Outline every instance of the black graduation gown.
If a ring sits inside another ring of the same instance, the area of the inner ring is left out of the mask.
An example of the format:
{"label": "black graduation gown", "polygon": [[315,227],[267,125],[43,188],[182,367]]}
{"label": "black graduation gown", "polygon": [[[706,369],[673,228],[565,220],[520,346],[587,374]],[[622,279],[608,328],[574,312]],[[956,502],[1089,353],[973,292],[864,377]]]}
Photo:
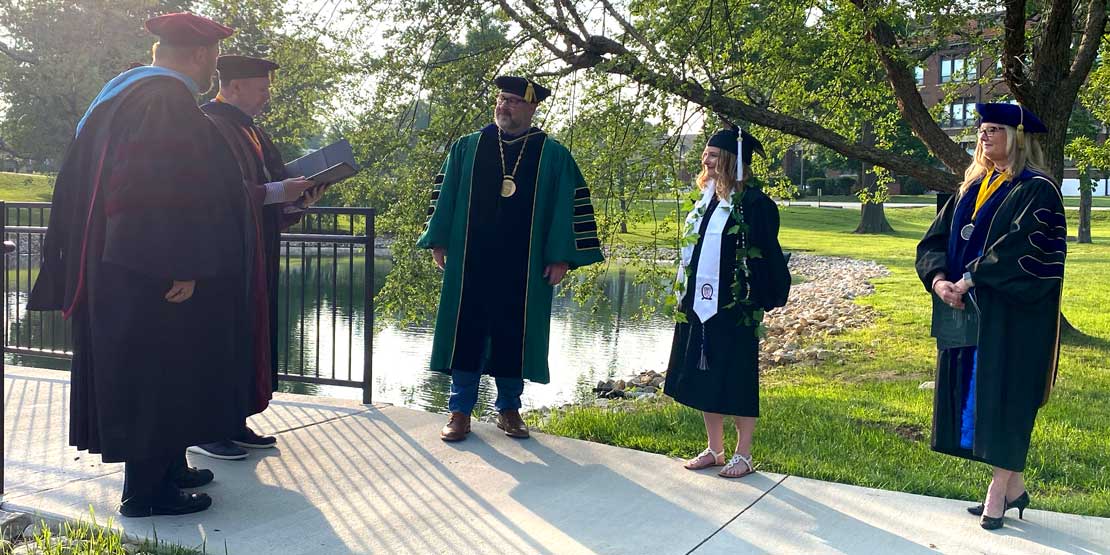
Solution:
{"label": "black graduation gown", "polygon": [[[972,294],[980,311],[979,339],[976,349],[938,349],[932,444],[933,450],[1015,471],[1023,471],[1037,410],[1046,402],[1055,379],[1059,349],[1060,306],[1066,249],[1066,223],[1060,191],[1052,179],[1025,169],[1002,198],[992,219],[974,222],[977,230],[986,225],[982,254],[972,258],[965,268],[954,268],[970,272],[974,286]],[[951,275],[950,240],[968,220],[967,209],[960,209],[963,198],[977,194],[979,186],[974,186],[964,195],[956,196],[946,204],[918,245],[916,269],[926,289],[931,292],[932,278],[942,271],[950,281],[958,281],[962,275]],[[978,356],[974,395],[974,429],[971,449],[961,448],[961,417],[970,386],[968,353],[977,350]],[[968,197],[965,207],[975,200]]]}
{"label": "black graduation gown", "polygon": [[[261,306],[255,306],[254,313],[259,325],[255,329],[268,330],[268,336],[257,336],[256,346],[266,352],[255,352],[256,363],[261,364],[269,376],[253,376],[258,387],[252,387],[255,397],[251,412],[261,412],[278,386],[278,289],[281,253],[280,248],[281,232],[298,222],[303,215],[301,211],[286,213],[284,203],[265,205],[265,183],[284,180],[288,177],[281,154],[268,134],[249,116],[238,108],[228,103],[212,101],[200,107],[211,119],[230,146],[242,172],[258,226],[260,244],[256,246],[262,252],[261,268],[263,272],[261,287],[264,293]],[[256,146],[251,139],[252,135],[259,140]]]}
{"label": "black graduation gown", "polygon": [[[61,310],[72,322],[75,341],[71,371],[70,444],[101,455],[106,463],[177,455],[188,445],[224,439],[239,431],[248,399],[243,373],[229,370],[243,364],[250,341],[245,309],[248,268],[244,249],[255,239],[244,225],[248,214],[237,166],[209,120],[202,114],[187,86],[171,77],[149,77],[132,85],[117,97],[98,106],[68,150],[56,181],[41,270],[28,303],[31,310]],[[194,297],[178,305],[163,300],[173,280],[196,280]]]}
{"label": "black graduation gown", "polygon": [[[676,324],[664,389],[665,393],[680,403],[703,411],[729,415],[759,417],[759,341],[755,328],[739,322],[739,307],[723,308],[733,302],[732,287],[740,234],[723,235],[721,247],[718,313],[702,324],[692,308],[696,287],[696,271],[708,222],[719,201],[715,197],[705,212],[692,258],[682,308],[689,322]],[[761,251],[761,258],[749,258],[751,298],[758,307],[769,310],[786,305],[791,279],[783,253],[778,241],[779,216],[776,204],[759,189],[750,187],[745,189],[742,199],[745,223],[749,226],[749,242]],[[708,369],[698,369],[703,347],[703,333]]]}

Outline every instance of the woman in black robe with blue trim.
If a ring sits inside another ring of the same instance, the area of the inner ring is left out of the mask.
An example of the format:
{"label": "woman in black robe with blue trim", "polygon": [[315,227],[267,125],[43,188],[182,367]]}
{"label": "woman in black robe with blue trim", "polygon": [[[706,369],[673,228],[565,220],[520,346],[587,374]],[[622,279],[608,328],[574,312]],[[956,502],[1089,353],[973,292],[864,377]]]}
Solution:
{"label": "woman in black robe with blue trim", "polygon": [[[701,191],[693,210],[687,215],[675,302],[677,322],[664,391],[678,402],[702,411],[708,438],[708,448],[685,465],[690,471],[721,465],[720,477],[743,478],[754,471],[751,455],[752,438],[758,413],[758,361],[763,312],[786,304],[791,280],[778,239],[779,218],[776,204],[760,190],[751,175],[750,166],[753,152],[763,153],[759,140],[735,128],[718,131],[709,141],[702,155],[703,170],[696,180]],[[731,414],[739,437],[734,454],[726,463],[723,445],[723,416]],[[737,159],[743,160],[742,180],[739,166]]]}
{"label": "woman in black robe with blue trim", "polygon": [[1017,508],[1021,517],[1030,500],[1022,478],[1037,410],[1046,402],[1055,379],[1059,348],[1060,304],[1066,252],[1066,224],[1059,186],[1044,173],[1041,149],[1029,134],[1048,131],[1028,109],[1012,104],[976,104],[981,119],[974,161],[966,172],[963,186],[941,211],[918,246],[916,268],[925,288],[934,294],[932,335],[938,339],[938,351],[932,446],[936,451],[989,464],[995,468],[985,503],[967,510],[980,517],[984,529],[1000,529],[1006,509]]}

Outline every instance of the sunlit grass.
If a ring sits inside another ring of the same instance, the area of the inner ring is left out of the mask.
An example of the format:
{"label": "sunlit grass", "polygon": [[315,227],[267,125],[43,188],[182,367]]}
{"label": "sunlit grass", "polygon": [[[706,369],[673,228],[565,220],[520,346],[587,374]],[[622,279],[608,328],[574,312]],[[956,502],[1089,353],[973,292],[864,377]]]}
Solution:
{"label": "sunlit grass", "polygon": [[23,174],[0,172],[0,200],[11,202],[19,201],[24,202],[50,202],[53,190],[53,178],[49,176],[33,174]]}

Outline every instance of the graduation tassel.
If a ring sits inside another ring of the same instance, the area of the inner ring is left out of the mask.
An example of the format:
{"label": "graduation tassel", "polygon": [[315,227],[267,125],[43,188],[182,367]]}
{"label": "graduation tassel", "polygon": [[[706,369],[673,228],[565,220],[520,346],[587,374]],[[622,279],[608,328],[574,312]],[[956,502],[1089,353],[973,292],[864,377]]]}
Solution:
{"label": "graduation tassel", "polygon": [[707,338],[704,323],[701,328],[702,334],[702,338],[698,368],[700,370],[708,370],[709,368],[707,353]]}

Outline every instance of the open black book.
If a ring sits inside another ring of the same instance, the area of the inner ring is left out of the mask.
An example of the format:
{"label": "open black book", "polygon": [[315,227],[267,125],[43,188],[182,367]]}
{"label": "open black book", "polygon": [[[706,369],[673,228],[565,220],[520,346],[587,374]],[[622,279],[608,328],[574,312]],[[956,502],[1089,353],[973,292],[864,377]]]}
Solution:
{"label": "open black book", "polygon": [[325,147],[301,157],[286,164],[285,168],[288,176],[304,176],[316,184],[312,191],[327,187],[344,180],[357,174],[359,169],[354,157],[351,145],[346,139],[342,139]]}

